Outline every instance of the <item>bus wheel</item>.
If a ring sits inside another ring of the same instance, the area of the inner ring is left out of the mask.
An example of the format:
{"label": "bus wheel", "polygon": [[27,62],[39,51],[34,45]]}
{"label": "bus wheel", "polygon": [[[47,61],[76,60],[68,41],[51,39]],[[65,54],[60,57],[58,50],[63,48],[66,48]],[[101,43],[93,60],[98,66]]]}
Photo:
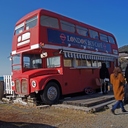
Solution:
{"label": "bus wheel", "polygon": [[95,92],[94,89],[90,88],[92,87],[89,87],[85,88],[85,93],[89,95],[89,94],[93,94]]}
{"label": "bus wheel", "polygon": [[41,100],[42,100],[44,104],[50,105],[54,104],[58,102],[60,97],[60,91],[58,85],[54,82],[49,82],[46,86],[44,90],[40,95],[41,96]]}

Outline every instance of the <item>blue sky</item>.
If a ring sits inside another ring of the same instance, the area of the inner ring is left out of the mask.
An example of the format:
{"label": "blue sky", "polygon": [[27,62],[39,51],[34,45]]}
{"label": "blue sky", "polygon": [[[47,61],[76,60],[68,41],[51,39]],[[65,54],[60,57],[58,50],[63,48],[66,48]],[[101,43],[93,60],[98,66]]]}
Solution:
{"label": "blue sky", "polygon": [[116,38],[118,43],[118,47],[122,46],[127,45],[128,41],[128,11],[128,1],[126,0],[0,0],[0,45],[1,43],[0,52],[0,76],[3,75],[11,74],[11,62],[10,62],[8,57],[11,51],[12,45],[12,38],[15,24],[21,17],[34,10],[40,8],[42,8],[53,11],[57,13],[61,14],[88,24],[107,31],[112,33],[114,34]]}

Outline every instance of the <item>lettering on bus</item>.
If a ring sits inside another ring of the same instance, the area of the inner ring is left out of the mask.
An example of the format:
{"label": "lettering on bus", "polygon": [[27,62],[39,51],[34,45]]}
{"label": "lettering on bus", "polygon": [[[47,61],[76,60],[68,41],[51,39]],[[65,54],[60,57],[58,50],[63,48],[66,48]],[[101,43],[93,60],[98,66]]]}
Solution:
{"label": "lettering on bus", "polygon": [[82,48],[89,50],[94,50],[103,52],[112,53],[111,49],[111,45],[110,44],[106,42],[102,42],[97,40],[94,40],[89,38],[71,34],[66,34],[68,33],[64,32],[63,33],[57,30],[54,30],[48,29],[48,42],[56,44],[61,44],[67,46],[69,46],[70,43],[70,47],[80,48],[84,49]]}
{"label": "lettering on bus", "polygon": [[86,39],[82,39],[77,37],[74,37],[67,35],[67,41],[69,42],[81,44],[88,46],[86,45],[94,47],[101,48],[103,47],[103,43],[100,43]]}

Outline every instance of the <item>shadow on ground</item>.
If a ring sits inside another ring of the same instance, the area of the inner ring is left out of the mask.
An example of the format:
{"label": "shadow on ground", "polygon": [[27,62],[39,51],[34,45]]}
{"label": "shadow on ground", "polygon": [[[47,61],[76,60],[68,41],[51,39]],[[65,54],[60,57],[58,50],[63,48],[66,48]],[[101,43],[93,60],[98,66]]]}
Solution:
{"label": "shadow on ground", "polygon": [[18,127],[23,128],[58,128],[56,127],[44,124],[39,124],[31,123],[17,122],[8,122],[0,121],[0,128],[20,128]]}

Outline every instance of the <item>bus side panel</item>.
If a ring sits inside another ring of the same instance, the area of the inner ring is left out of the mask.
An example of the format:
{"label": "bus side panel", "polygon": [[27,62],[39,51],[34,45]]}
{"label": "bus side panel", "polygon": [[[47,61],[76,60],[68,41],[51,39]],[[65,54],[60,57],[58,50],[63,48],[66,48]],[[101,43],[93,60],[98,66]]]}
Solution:
{"label": "bus side panel", "polygon": [[63,81],[64,85],[63,90],[64,88],[63,93],[66,94],[80,92],[81,91],[80,78],[80,73],[78,69],[76,69],[64,68],[63,73]]}
{"label": "bus side panel", "polygon": [[80,92],[84,91],[85,88],[90,87],[94,89],[99,88],[97,85],[96,87],[95,78],[99,77],[99,69],[74,69],[64,68],[64,71],[63,82],[65,86],[64,90],[63,91],[64,94],[73,93]]}
{"label": "bus side panel", "polygon": [[96,69],[90,69],[92,68],[88,69],[90,68],[86,69],[82,69],[81,71],[80,78],[80,82],[82,83],[80,83],[82,87],[82,89],[88,88],[89,87],[93,89],[95,89],[100,88],[96,85],[95,80],[97,78],[99,78],[99,69],[94,68]]}

